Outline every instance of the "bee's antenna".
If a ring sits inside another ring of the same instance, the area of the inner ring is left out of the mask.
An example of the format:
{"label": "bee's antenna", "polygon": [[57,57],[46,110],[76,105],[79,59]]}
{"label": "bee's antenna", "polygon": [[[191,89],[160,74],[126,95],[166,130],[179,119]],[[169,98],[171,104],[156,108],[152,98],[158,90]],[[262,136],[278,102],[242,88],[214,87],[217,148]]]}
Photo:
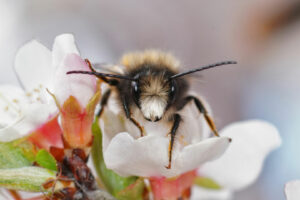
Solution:
{"label": "bee's antenna", "polygon": [[97,72],[87,71],[70,71],[65,74],[83,74],[94,75],[98,77],[107,77],[116,78],[128,80],[135,81],[135,79],[133,78],[120,75],[112,74],[101,73]]}
{"label": "bee's antenna", "polygon": [[172,79],[180,77],[188,74],[190,74],[196,72],[201,71],[212,68],[219,66],[231,64],[237,64],[237,62],[235,61],[223,61],[225,62],[220,62],[213,64],[205,66],[199,68],[184,72],[177,74],[174,75],[169,78]]}

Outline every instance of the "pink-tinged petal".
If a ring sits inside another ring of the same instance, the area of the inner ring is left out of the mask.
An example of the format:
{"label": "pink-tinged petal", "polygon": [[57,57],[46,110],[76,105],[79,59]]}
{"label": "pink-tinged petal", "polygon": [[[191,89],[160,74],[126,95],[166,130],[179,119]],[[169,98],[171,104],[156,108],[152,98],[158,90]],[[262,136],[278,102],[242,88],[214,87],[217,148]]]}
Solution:
{"label": "pink-tinged petal", "polygon": [[43,104],[24,104],[21,111],[20,116],[19,118],[16,118],[15,122],[1,129],[0,130],[0,141],[10,141],[18,138],[23,137],[30,133],[40,126],[52,117],[57,111],[56,107]]}
{"label": "pink-tinged petal", "polygon": [[239,190],[249,185],[255,181],[262,169],[264,160],[269,153],[280,146],[281,142],[281,139],[277,130],[274,126],[266,122],[257,120],[250,120],[252,121],[239,122],[228,126],[221,131],[221,135],[232,138],[232,143],[224,155],[218,159],[212,162],[204,164],[199,170],[199,174],[212,179],[225,188],[233,190]]}
{"label": "pink-tinged petal", "polygon": [[62,104],[71,96],[74,96],[79,102],[82,107],[86,106],[95,93],[97,89],[97,79],[93,76],[81,74],[71,74],[67,75],[66,73],[69,71],[76,70],[91,71],[86,63],[81,57],[76,54],[68,54],[58,68],[56,72],[54,89],[54,93],[59,103]]}
{"label": "pink-tinged petal", "polygon": [[41,148],[47,149],[49,152],[49,150],[51,146],[61,148],[63,148],[62,133],[61,127],[60,126],[58,122],[58,116],[56,116],[39,127],[29,136],[29,140],[38,147]]}
{"label": "pink-tinged petal", "polygon": [[233,196],[230,190],[224,189],[217,190],[211,189],[207,189],[195,186],[193,188],[192,186],[191,196],[191,200],[232,200],[233,198]]}
{"label": "pink-tinged petal", "polygon": [[51,52],[44,46],[37,41],[33,40],[20,48],[17,53],[15,60],[15,64],[14,64],[16,72],[22,84],[27,91],[32,91],[35,89],[40,89],[41,86],[47,87],[50,85],[54,72],[54,68],[52,67],[52,63]]}
{"label": "pink-tinged petal", "polygon": [[14,200],[6,189],[2,188],[0,188],[0,200]]}
{"label": "pink-tinged petal", "polygon": [[53,66],[58,67],[64,60],[66,55],[71,54],[75,54],[79,55],[79,52],[76,46],[74,36],[71,34],[61,34],[55,38],[52,50],[52,58]]}
{"label": "pink-tinged petal", "polygon": [[196,172],[195,171],[191,171],[180,175],[179,177],[168,179],[164,177],[150,177],[149,181],[150,181],[151,188],[153,195],[154,200],[162,200],[162,199],[166,200],[189,199],[191,192],[191,187],[193,184],[194,180],[196,176]]}
{"label": "pink-tinged petal", "polygon": [[13,86],[6,85],[2,85],[0,88],[0,107],[3,111],[0,115],[0,141],[10,141],[26,135],[37,128],[46,121],[58,111],[54,105],[50,105],[38,103],[30,103],[26,95],[20,88]]}
{"label": "pink-tinged petal", "polygon": [[287,183],[286,182],[285,189],[286,200],[299,200],[300,198],[300,180],[294,180],[296,181],[291,181]]}
{"label": "pink-tinged petal", "polygon": [[127,176],[134,175],[146,177],[155,176],[173,177],[194,169],[206,162],[215,159],[225,151],[229,143],[229,139],[225,137],[215,138],[211,138],[196,144],[185,146],[182,151],[175,145],[173,152],[173,161],[171,169],[166,169],[168,162],[168,148],[169,140],[167,137],[153,136],[146,136],[136,139],[127,133],[123,132],[115,136],[111,141],[104,153],[104,157],[107,167],[113,170],[122,176]]}

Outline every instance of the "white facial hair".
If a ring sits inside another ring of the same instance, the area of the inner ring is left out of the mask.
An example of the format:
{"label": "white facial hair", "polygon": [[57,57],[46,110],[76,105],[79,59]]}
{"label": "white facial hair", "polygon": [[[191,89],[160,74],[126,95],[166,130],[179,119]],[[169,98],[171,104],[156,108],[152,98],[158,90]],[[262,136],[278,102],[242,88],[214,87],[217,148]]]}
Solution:
{"label": "white facial hair", "polygon": [[167,107],[167,102],[165,99],[158,96],[151,96],[144,98],[141,102],[141,110],[145,118],[151,119],[153,122],[155,119],[156,118],[162,118],[163,115],[165,111],[166,105]]}

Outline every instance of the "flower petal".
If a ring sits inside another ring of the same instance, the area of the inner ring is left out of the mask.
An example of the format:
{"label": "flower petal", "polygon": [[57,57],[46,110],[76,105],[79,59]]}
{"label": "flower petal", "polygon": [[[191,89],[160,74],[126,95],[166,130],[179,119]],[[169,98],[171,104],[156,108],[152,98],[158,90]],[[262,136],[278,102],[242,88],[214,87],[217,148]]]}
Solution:
{"label": "flower petal", "polygon": [[21,115],[17,118],[16,118],[15,122],[1,129],[0,130],[0,141],[5,142],[13,140],[24,136],[28,134],[32,131],[36,129],[44,123],[52,117],[50,116],[54,116],[57,111],[57,109],[54,105],[40,104],[36,103],[34,104],[26,104],[22,105],[21,109]]}
{"label": "flower petal", "polygon": [[104,153],[104,157],[107,167],[113,170],[122,176],[126,176],[135,175],[147,177],[152,176],[160,176],[173,177],[196,168],[205,162],[215,159],[225,151],[229,143],[229,139],[225,137],[215,138],[211,138],[196,144],[185,146],[181,152],[179,150],[175,145],[173,153],[173,163],[171,169],[166,169],[168,162],[168,148],[169,140],[167,137],[153,136],[145,136],[135,140],[132,136],[124,132],[115,136],[111,141]]}
{"label": "flower petal", "polygon": [[169,199],[189,199],[190,195],[190,189],[193,184],[194,180],[196,176],[196,170],[194,170],[182,174],[179,176],[172,178],[169,179],[164,177],[150,177],[149,180],[153,197],[154,200]]}
{"label": "flower petal", "polygon": [[167,164],[167,156],[168,138],[149,136],[142,137],[136,140],[126,132],[122,132],[115,136],[112,140],[104,153],[104,159],[106,164],[108,168],[113,170],[122,176],[126,176],[135,175],[143,176],[160,175],[159,170],[164,169]]}
{"label": "flower petal", "polygon": [[289,200],[299,200],[300,198],[300,180],[293,180],[295,181],[291,181],[287,183],[286,183],[285,187],[285,191],[286,199]]}
{"label": "flower petal", "polygon": [[214,160],[221,156],[226,150],[228,147],[230,143],[230,139],[226,137],[216,137],[212,138],[209,138],[202,141],[198,143],[190,145],[184,147],[177,157],[174,158],[174,168],[178,170],[180,173],[192,170],[199,167],[201,165],[206,162]]}
{"label": "flower petal", "polygon": [[72,53],[79,55],[79,52],[76,46],[74,36],[71,34],[61,34],[55,38],[52,50],[52,58],[53,66],[57,67],[58,66],[64,61],[66,55],[69,54],[74,54]]}
{"label": "flower petal", "polygon": [[28,100],[26,98],[25,92],[20,88],[12,85],[0,85],[0,111],[1,109],[0,115],[0,129],[2,128],[1,127],[5,127],[15,122],[17,118],[21,117],[20,116],[21,108],[20,110],[20,105],[25,104],[23,103],[28,103]]}
{"label": "flower petal", "polygon": [[0,109],[4,109],[0,114],[0,141],[10,141],[18,138],[23,136],[27,134],[31,131],[35,129],[43,123],[50,117],[54,115],[57,111],[55,105],[51,105],[39,103],[31,103],[28,99],[23,90],[18,87],[13,86],[9,85],[0,85]]}
{"label": "flower petal", "polygon": [[[196,143],[209,137],[210,131],[210,129],[207,123],[204,118],[203,114],[201,114],[193,101],[191,101],[185,106],[183,110],[179,112],[183,120],[179,127],[177,136],[182,135],[181,137],[183,138],[185,142],[192,143]],[[201,97],[203,104],[204,102],[205,106],[208,110],[209,111],[210,109],[208,105],[206,105],[206,101],[204,101]],[[192,95],[196,97],[198,96],[196,95]]]}
{"label": "flower petal", "polygon": [[222,136],[227,136],[232,138],[232,143],[224,155],[220,158],[212,162],[204,164],[199,170],[199,174],[210,177],[222,186],[232,190],[242,189],[255,181],[259,174],[262,168],[265,157],[274,149],[280,146],[281,142],[281,139],[277,130],[274,126],[266,122],[257,120],[251,120],[230,125],[220,132]]}
{"label": "flower petal", "polygon": [[58,115],[56,115],[56,116],[41,125],[41,126],[34,130],[30,135],[28,139],[30,141],[35,145],[40,148],[43,148],[49,151],[50,151],[50,147],[52,147],[63,148],[62,133],[61,127],[60,126],[58,122]]}
{"label": "flower petal", "polygon": [[121,117],[117,115],[110,110],[105,108],[100,119],[100,127],[102,128],[103,134],[103,150],[105,151],[108,145],[114,136],[121,132],[125,132],[124,122],[123,124],[121,118]]}
{"label": "flower petal", "polygon": [[20,106],[26,103],[28,103],[24,92],[21,88],[15,86],[9,85],[1,85],[0,88],[0,110],[1,108],[0,117],[0,141],[4,142],[13,140],[23,136],[14,128],[12,128],[12,126],[19,122],[22,118],[22,114]]}
{"label": "flower petal", "polygon": [[54,84],[54,93],[58,101],[62,105],[70,96],[74,96],[78,100],[82,107],[86,106],[95,93],[97,88],[96,85],[96,78],[93,76],[82,74],[65,74],[69,71],[76,70],[91,71],[85,61],[81,59],[81,57],[76,54],[68,54],[65,58],[63,63],[61,63],[56,72],[56,80]]}
{"label": "flower petal", "polygon": [[31,91],[35,89],[39,89],[39,87],[43,86],[47,87],[50,85],[54,71],[54,70],[51,64],[52,63],[51,52],[44,46],[35,40],[33,40],[20,48],[17,53],[14,66],[17,74],[22,84],[27,91]]}
{"label": "flower petal", "polygon": [[193,188],[192,186],[191,200],[200,200],[198,199],[205,200],[231,200],[233,195],[232,194],[229,190],[223,189],[219,190],[207,189],[195,186]]}
{"label": "flower petal", "polygon": [[7,128],[0,129],[0,142],[7,142],[23,137],[23,135],[17,131],[17,130],[12,127],[5,127]]}

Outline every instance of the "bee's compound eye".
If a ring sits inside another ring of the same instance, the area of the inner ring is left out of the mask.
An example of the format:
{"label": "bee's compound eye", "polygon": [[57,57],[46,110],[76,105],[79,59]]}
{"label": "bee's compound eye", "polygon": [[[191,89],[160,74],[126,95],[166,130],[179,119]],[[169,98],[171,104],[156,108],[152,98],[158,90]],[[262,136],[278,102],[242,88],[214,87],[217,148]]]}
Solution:
{"label": "bee's compound eye", "polygon": [[134,92],[138,92],[139,88],[138,89],[138,85],[136,81],[133,81],[132,83],[132,87]]}
{"label": "bee's compound eye", "polygon": [[171,87],[171,92],[174,93],[175,91],[175,86],[173,84]]}
{"label": "bee's compound eye", "polygon": [[135,103],[136,103],[138,107],[139,105],[140,91],[138,83],[136,81],[132,81],[132,89]]}
{"label": "bee's compound eye", "polygon": [[174,101],[174,99],[176,91],[176,82],[175,81],[171,81],[170,86],[169,97],[171,101]]}
{"label": "bee's compound eye", "polygon": [[137,92],[138,92],[138,87],[136,83],[134,86],[134,91]]}

